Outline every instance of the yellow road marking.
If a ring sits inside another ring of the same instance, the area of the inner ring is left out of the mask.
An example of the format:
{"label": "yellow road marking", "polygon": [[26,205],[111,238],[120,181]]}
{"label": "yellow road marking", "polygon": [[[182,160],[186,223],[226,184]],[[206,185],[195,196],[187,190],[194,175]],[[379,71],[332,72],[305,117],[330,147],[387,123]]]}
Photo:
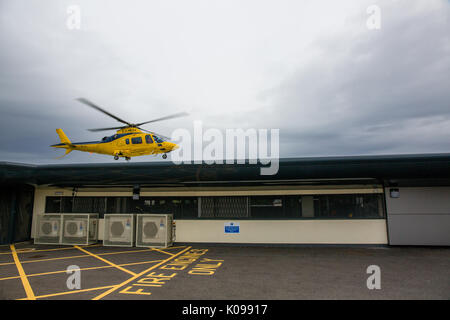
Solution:
{"label": "yellow road marking", "polygon": [[[107,289],[112,287],[115,285],[109,286],[98,287],[92,288],[84,289],[68,291],[58,293],[36,296],[36,299],[44,298],[49,297],[64,295],[77,293],[84,292],[99,290],[103,289]],[[27,298],[22,298],[20,299],[16,299],[19,300],[27,300]]]}
{"label": "yellow road marking", "polygon": [[[62,257],[54,258],[45,259],[35,260],[28,260],[22,261],[22,264],[27,263],[39,262],[44,261],[50,261],[54,260],[69,259],[76,258],[89,257],[89,255],[79,255],[77,256]],[[10,265],[15,263],[0,263],[0,266],[6,265]]]}
{"label": "yellow road marking", "polygon": [[11,246],[10,244],[11,252],[12,254],[18,271],[28,300],[35,300],[35,296],[27,278],[27,277],[19,260],[17,253],[13,244]]}
{"label": "yellow road marking", "polygon": [[[48,275],[52,274],[65,273],[68,271],[66,270],[62,270],[58,271],[54,271],[42,273],[31,274],[27,274],[27,277],[42,276]],[[163,260],[152,260],[150,261],[137,262],[131,263],[121,264],[117,265],[123,267],[128,266],[146,264],[150,263],[159,262]],[[106,266],[91,267],[81,268],[79,271],[100,269],[113,268],[113,266],[108,265]],[[12,276],[10,277],[0,278],[0,281],[6,280],[17,279],[21,277],[19,276]]]}
{"label": "yellow road marking", "polygon": [[189,250],[191,248],[190,246],[172,256],[153,266],[136,275],[121,283],[108,290],[101,294],[93,298],[92,300],[99,300],[122,287],[128,283],[134,280],[148,272],[171,260],[185,252]]}
{"label": "yellow road marking", "polygon": [[[19,250],[16,252],[21,253],[31,253],[38,252],[53,251],[70,250],[70,249],[72,250],[76,249],[71,246],[70,247],[58,248],[49,249],[45,249],[33,250],[33,248],[28,248],[28,250]],[[97,247],[102,245],[100,242],[99,244],[87,245],[80,246],[80,247],[85,248]]]}
{"label": "yellow road marking", "polygon": [[155,248],[151,248],[154,249],[151,251],[155,251],[169,255],[175,255],[173,253],[169,253],[164,251],[160,249]]}
{"label": "yellow road marking", "polygon": [[[70,250],[68,249],[74,250],[75,248],[74,249],[71,245],[70,247],[58,248],[46,249],[32,250],[35,248],[26,248],[16,249],[16,252],[19,253],[30,253],[47,251],[51,251]],[[95,247],[103,245],[101,244],[95,244],[91,245],[81,246],[82,247]],[[8,252],[4,252],[0,253],[0,255],[3,254],[11,254],[11,252],[9,250]]]}
{"label": "yellow road marking", "polygon": [[[89,255],[77,255],[79,256],[60,257],[56,258],[52,258],[36,260],[28,260],[22,261],[22,265],[24,263],[32,263],[37,262],[48,261],[66,259],[89,257]],[[143,250],[134,250],[117,252],[105,253],[101,253],[97,255],[101,255],[99,256],[108,255],[121,254],[137,252],[148,252],[153,250],[151,249],[145,249]],[[13,262],[9,262],[7,263],[0,263],[0,266],[5,265],[10,265],[15,263]]]}
{"label": "yellow road marking", "polygon": [[110,261],[101,257],[86,250],[76,245],[74,247],[83,252],[89,254],[89,255],[98,259],[118,269],[134,276],[137,274],[133,272],[117,265]]}

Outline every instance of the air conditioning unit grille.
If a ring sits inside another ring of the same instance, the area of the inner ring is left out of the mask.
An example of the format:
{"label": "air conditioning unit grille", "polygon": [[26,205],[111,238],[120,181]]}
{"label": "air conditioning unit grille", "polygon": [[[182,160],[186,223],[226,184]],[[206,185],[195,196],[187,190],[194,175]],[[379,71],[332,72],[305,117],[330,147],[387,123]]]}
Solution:
{"label": "air conditioning unit grille", "polygon": [[37,216],[35,233],[34,238],[34,242],[37,244],[57,244],[60,242],[61,230],[60,225],[61,227],[61,214],[51,214],[45,215],[41,214]]}
{"label": "air conditioning unit grille", "polygon": [[51,235],[49,234],[55,233],[54,230],[55,226],[57,231],[58,227],[59,229],[59,225],[57,223],[47,222],[43,222],[41,226],[42,233],[46,235]]}
{"label": "air conditioning unit grille", "polygon": [[155,223],[156,222],[146,222],[144,225],[143,232],[146,238],[155,238],[158,233],[158,228]]}
{"label": "air conditioning unit grille", "polygon": [[63,225],[62,240],[61,244],[71,244],[84,245],[93,243],[97,241],[98,214],[62,214]]}
{"label": "air conditioning unit grille", "polygon": [[118,221],[113,221],[111,225],[111,234],[116,237],[120,236],[124,233],[125,227],[124,229],[123,223],[122,223]]}
{"label": "air conditioning unit grille", "polygon": [[134,214],[104,214],[104,232],[103,245],[108,246],[126,246],[131,247],[134,243]]}
{"label": "air conditioning unit grille", "polygon": [[166,247],[172,245],[172,233],[173,215],[169,214],[137,214],[136,242],[136,246],[141,247]]}
{"label": "air conditioning unit grille", "polygon": [[[67,225],[67,230],[68,234],[73,236],[77,235],[77,233],[81,233],[81,229],[80,232],[78,232],[79,226],[77,223],[73,222],[68,222]],[[82,228],[80,223],[80,229]]]}

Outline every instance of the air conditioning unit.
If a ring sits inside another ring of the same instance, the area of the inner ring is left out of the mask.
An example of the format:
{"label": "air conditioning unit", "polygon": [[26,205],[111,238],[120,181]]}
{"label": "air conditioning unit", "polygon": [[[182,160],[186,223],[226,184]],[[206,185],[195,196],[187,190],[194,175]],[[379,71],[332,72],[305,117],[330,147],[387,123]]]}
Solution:
{"label": "air conditioning unit", "polygon": [[134,231],[135,223],[135,214],[104,214],[104,235],[103,244],[106,246],[133,246],[134,241],[135,229]]}
{"label": "air conditioning unit", "polygon": [[173,214],[138,214],[137,217],[136,246],[139,247],[167,247],[172,245],[174,237],[173,226]]}
{"label": "air conditioning unit", "polygon": [[66,220],[65,223],[64,236],[67,237],[86,237],[87,225],[87,221],[83,220]]}
{"label": "air conditioning unit", "polygon": [[61,214],[41,214],[37,216],[36,227],[34,239],[34,244],[59,244],[61,239],[61,231],[62,219]]}
{"label": "air conditioning unit", "polygon": [[51,219],[47,221],[41,221],[40,224],[40,234],[44,236],[53,237],[59,237],[60,231],[60,219]]}
{"label": "air conditioning unit", "polygon": [[75,245],[73,244],[84,245],[95,243],[97,240],[98,218],[98,214],[63,214],[62,218],[64,230],[61,243],[66,244]]}

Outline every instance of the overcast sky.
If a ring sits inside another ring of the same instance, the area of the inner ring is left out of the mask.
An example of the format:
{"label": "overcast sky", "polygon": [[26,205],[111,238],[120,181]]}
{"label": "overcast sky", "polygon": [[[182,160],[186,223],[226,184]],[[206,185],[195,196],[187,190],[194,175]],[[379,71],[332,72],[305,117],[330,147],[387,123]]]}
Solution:
{"label": "overcast sky", "polygon": [[[205,128],[280,129],[280,157],[450,152],[450,2],[444,0],[334,1],[196,0],[124,1],[0,0],[0,160],[30,163],[112,162],[112,156],[73,152],[61,160],[54,159],[63,154],[63,150],[54,150],[48,145],[60,142],[54,130],[61,127],[73,142],[96,140],[115,132],[93,133],[86,129],[120,124],[73,99],[85,96],[120,117],[131,122],[141,122],[176,112],[189,111],[190,117],[156,123],[144,127],[168,136],[177,128],[192,130],[193,120],[201,120]],[[81,10],[81,28],[72,30],[67,27],[69,5],[78,5]],[[377,5],[381,11],[381,28],[372,30],[367,27],[369,5]],[[153,156],[143,156],[131,161],[150,161]]]}

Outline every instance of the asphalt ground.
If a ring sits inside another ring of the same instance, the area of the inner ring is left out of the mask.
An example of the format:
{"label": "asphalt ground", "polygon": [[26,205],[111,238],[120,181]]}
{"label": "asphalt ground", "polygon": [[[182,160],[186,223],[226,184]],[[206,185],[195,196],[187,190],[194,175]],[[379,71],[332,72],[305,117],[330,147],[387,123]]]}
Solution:
{"label": "asphalt ground", "polygon": [[[0,246],[0,299],[92,299],[101,300],[114,299],[197,300],[216,299],[220,300],[253,299],[259,300],[302,299],[450,299],[450,247],[332,247],[322,246],[298,247],[205,245],[201,244],[179,245],[162,249],[127,247],[104,247],[100,244],[85,246],[67,246],[35,245],[28,243],[21,243],[13,246]],[[380,271],[380,289],[368,289],[366,280],[374,274],[366,272],[370,265],[378,266]],[[68,266],[78,268],[79,272],[67,273]],[[79,287],[74,280],[79,275]]]}

